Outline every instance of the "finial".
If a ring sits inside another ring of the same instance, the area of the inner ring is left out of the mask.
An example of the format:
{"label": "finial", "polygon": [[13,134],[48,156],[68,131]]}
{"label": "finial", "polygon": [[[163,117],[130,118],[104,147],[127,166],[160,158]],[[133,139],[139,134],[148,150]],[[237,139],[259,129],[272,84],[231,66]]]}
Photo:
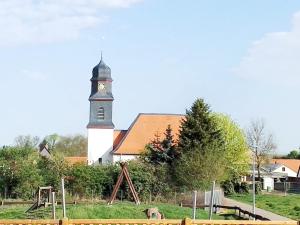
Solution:
{"label": "finial", "polygon": [[101,62],[102,60],[102,49],[101,51]]}

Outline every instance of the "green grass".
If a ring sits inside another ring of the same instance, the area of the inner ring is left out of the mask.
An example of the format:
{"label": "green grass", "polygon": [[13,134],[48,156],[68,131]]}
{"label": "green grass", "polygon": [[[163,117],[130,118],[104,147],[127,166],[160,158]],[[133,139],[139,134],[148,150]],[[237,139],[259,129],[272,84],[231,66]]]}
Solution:
{"label": "green grass", "polygon": [[[261,194],[256,196],[256,207],[261,208],[272,212],[292,219],[299,220],[300,218],[300,195],[294,194],[290,194],[286,196],[282,196],[271,194]],[[248,194],[246,195],[233,195],[229,197],[233,199],[234,199],[238,201],[247,203],[252,204],[252,194]]]}
{"label": "green grass", "polygon": [[[146,219],[146,215],[143,211],[148,208],[157,207],[159,211],[163,213],[167,219],[182,219],[186,217],[191,217],[192,209],[185,207],[180,207],[175,205],[160,203],[149,205],[142,204],[138,206],[133,203],[127,202],[120,203],[116,203],[112,205],[107,205],[103,203],[88,204],[68,205],[67,208],[67,218],[77,219],[81,218],[88,219],[109,219],[113,218],[116,219],[120,218],[129,219]],[[24,213],[30,206],[14,206],[10,207],[0,207],[0,219],[47,219],[51,218],[51,207],[38,209],[29,213]],[[196,217],[198,219],[208,219],[208,213],[202,209],[198,209]],[[213,215],[213,219],[233,219],[233,217],[226,215]],[[60,206],[57,209],[57,218],[62,218],[62,210]]]}

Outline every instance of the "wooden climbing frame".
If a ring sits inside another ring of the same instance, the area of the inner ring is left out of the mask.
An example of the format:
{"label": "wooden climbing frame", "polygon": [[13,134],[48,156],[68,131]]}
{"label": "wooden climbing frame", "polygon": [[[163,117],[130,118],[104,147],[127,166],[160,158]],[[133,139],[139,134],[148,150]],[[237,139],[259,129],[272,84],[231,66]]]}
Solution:
{"label": "wooden climbing frame", "polygon": [[113,204],[114,201],[116,197],[117,193],[124,178],[124,176],[127,181],[129,186],[129,187],[134,199],[135,202],[138,206],[140,203],[140,201],[137,193],[135,189],[131,179],[128,171],[127,164],[126,162],[121,162],[123,163],[120,163],[122,169],[120,173],[117,181],[115,186],[114,187],[111,197],[108,203],[109,204]]}

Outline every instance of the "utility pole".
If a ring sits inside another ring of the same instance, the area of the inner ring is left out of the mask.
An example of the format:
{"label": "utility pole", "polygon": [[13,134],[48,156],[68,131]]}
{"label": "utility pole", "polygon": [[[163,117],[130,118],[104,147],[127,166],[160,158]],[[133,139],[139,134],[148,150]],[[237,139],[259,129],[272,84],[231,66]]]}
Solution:
{"label": "utility pole", "polygon": [[63,214],[63,218],[66,218],[66,208],[65,195],[64,180],[64,178],[62,178],[61,181],[62,197],[62,202]]}
{"label": "utility pole", "polygon": [[255,152],[253,154],[253,160],[252,171],[253,169],[252,173],[253,171],[252,177],[253,175],[252,179],[253,185],[252,183],[253,187],[253,207],[252,211],[253,215],[253,220],[255,220],[256,211],[255,208],[255,153],[256,153],[258,149],[257,144],[255,147]]}

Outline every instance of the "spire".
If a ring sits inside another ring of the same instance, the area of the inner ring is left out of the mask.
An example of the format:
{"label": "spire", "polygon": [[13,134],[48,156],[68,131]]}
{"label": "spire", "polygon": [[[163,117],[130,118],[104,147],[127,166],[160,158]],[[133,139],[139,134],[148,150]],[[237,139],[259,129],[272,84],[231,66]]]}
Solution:
{"label": "spire", "polygon": [[101,60],[100,60],[101,62],[103,58],[102,55],[102,49],[101,52]]}

